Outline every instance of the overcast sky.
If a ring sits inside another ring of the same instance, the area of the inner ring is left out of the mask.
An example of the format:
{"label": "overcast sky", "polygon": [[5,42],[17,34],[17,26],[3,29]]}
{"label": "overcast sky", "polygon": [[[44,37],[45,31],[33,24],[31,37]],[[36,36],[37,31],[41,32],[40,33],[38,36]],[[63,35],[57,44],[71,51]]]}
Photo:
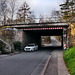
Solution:
{"label": "overcast sky", "polygon": [[31,10],[35,12],[35,14],[39,14],[37,15],[41,14],[44,15],[48,14],[52,12],[52,10],[59,10],[60,9],[59,4],[61,4],[62,0],[18,0],[19,4],[21,4],[25,1],[28,3],[31,8]]}

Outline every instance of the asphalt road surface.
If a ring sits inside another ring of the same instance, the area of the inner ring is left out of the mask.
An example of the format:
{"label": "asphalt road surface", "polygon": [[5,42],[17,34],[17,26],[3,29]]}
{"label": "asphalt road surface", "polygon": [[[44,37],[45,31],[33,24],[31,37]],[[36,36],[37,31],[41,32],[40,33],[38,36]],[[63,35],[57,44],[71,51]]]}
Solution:
{"label": "asphalt road surface", "polygon": [[[41,73],[43,69],[48,58],[49,57],[52,50],[50,49],[43,49],[45,50],[40,50],[33,52],[25,52],[15,55],[2,58],[0,58],[0,75],[41,75]],[[60,44],[54,39],[56,38],[52,38],[51,43],[52,44],[48,45],[48,43],[46,46],[50,46],[51,45],[54,46]]]}
{"label": "asphalt road surface", "polygon": [[56,40],[52,35],[51,38],[51,43],[49,44],[44,44],[44,46],[53,46],[54,47],[61,46],[61,43]]}
{"label": "asphalt road surface", "polygon": [[51,52],[51,50],[38,50],[40,51],[30,52],[24,52],[16,55],[10,56],[0,59],[0,75],[40,75],[48,58]]}

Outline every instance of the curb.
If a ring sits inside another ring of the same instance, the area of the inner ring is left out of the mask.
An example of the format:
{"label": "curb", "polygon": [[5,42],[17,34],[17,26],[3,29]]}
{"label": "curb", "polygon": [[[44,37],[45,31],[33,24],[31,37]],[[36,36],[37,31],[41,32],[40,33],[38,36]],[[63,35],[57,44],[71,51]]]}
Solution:
{"label": "curb", "polygon": [[15,52],[13,53],[8,54],[10,55],[10,56],[22,53],[23,52]]}
{"label": "curb", "polygon": [[11,56],[22,53],[23,52],[16,52],[14,53],[7,54],[1,55],[0,54],[0,59],[5,58]]}
{"label": "curb", "polygon": [[50,58],[51,58],[51,53],[47,61],[41,74],[42,75],[44,75],[48,66]]}

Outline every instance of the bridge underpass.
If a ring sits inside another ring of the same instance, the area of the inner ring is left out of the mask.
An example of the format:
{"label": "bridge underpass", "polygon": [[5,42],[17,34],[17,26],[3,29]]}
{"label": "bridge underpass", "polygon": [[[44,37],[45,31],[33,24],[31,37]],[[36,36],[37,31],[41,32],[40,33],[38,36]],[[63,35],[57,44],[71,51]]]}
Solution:
{"label": "bridge underpass", "polygon": [[[32,42],[39,44],[37,45],[41,46],[41,36],[61,36],[62,37],[61,48],[65,49],[64,48],[64,43],[66,46],[65,50],[66,49],[68,48],[68,30],[69,24],[68,23],[64,23],[56,22],[58,23],[54,22],[56,23],[40,23],[42,24],[38,23],[26,24],[19,24],[9,26],[12,28],[16,28],[23,31],[22,38],[23,36],[22,41],[22,47],[24,48],[27,44],[32,43],[34,43]],[[7,26],[8,26],[8,25],[7,24]]]}
{"label": "bridge underpass", "polygon": [[[52,29],[50,30],[23,30],[23,46],[24,48],[27,44],[31,43],[35,43],[39,45],[39,47],[43,47],[41,45],[41,36],[61,36],[62,38],[61,46],[56,46],[58,45],[54,46],[47,46],[51,48],[51,47],[55,48],[53,47],[58,47],[63,48],[63,29]],[[45,48],[47,48],[46,45]]]}

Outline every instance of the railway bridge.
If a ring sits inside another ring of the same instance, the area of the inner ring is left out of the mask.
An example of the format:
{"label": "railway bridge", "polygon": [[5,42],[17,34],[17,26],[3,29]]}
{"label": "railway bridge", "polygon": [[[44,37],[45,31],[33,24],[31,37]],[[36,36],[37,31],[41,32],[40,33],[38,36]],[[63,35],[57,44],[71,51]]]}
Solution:
{"label": "railway bridge", "polygon": [[69,24],[67,23],[53,22],[55,23],[36,23],[22,24],[18,24],[8,25],[12,28],[16,28],[22,31],[22,35],[23,39],[22,40],[22,44],[23,48],[29,43],[33,42],[39,44],[37,45],[41,46],[41,36],[61,36],[62,37],[62,41],[61,45],[62,43],[61,47],[64,49],[65,49],[64,46],[65,43],[66,47],[67,50],[68,46],[68,30]]}

